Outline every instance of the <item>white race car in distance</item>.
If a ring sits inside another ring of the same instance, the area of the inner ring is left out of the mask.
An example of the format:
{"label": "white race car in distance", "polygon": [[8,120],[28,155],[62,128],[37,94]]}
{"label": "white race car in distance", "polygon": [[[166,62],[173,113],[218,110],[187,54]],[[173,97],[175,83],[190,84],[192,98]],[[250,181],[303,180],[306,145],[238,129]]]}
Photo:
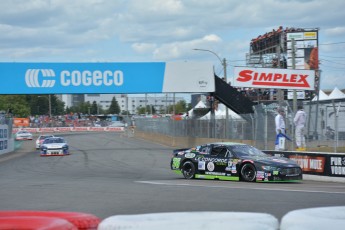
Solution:
{"label": "white race car in distance", "polygon": [[43,143],[44,139],[52,137],[54,137],[54,135],[52,135],[46,134],[48,135],[39,135],[39,137],[37,138],[35,143],[36,149],[40,149],[41,144]]}
{"label": "white race car in distance", "polygon": [[29,132],[25,130],[19,130],[15,135],[15,140],[31,140],[33,139],[33,135]]}

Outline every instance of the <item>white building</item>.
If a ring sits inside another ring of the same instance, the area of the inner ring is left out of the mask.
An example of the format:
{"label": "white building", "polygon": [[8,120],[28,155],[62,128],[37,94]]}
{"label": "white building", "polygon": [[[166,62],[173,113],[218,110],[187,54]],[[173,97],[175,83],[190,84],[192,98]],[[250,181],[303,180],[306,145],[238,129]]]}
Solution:
{"label": "white building", "polygon": [[[165,113],[170,113],[173,111],[167,111],[167,108],[171,105],[178,102],[178,101],[185,100],[183,97],[175,97],[174,94],[158,94],[160,95],[153,94],[141,96],[137,95],[117,94],[84,94],[84,102],[90,102],[91,104],[95,101],[99,105],[100,105],[102,109],[106,110],[110,107],[113,96],[117,101],[121,111],[128,111],[132,114],[137,114],[137,108],[149,106],[151,105],[157,112],[162,111]],[[64,104],[69,107],[76,105],[81,101],[79,96],[77,101],[73,100],[75,98],[75,95],[62,95],[62,101],[66,103]],[[150,115],[152,111],[147,111]]]}

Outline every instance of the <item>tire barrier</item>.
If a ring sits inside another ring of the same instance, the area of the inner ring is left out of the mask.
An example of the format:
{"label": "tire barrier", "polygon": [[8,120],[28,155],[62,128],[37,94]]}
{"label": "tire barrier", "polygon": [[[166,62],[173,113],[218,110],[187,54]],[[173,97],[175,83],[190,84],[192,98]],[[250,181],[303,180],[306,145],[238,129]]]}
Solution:
{"label": "tire barrier", "polygon": [[312,208],[296,210],[289,212],[285,215],[283,217],[281,221],[280,230],[287,230],[310,229],[316,230],[335,229],[343,229],[345,225],[345,206],[336,206],[332,207],[328,207]]}
{"label": "tire barrier", "polygon": [[169,230],[186,229],[190,230],[211,229],[227,229],[266,230],[277,230],[279,226],[278,220],[273,216],[269,214],[244,212],[171,212],[169,213],[155,213],[149,214],[127,215],[122,215],[112,216],[105,219],[98,225],[98,230],[125,229],[148,230]]}
{"label": "tire barrier", "polygon": [[68,221],[60,218],[47,217],[27,216],[9,216],[7,217],[0,217],[0,229],[7,230],[32,230],[36,229],[53,230],[62,230],[60,229],[69,230],[78,230],[78,228],[74,225]]}
{"label": "tire barrier", "polygon": [[86,213],[74,212],[69,212],[47,211],[41,211],[27,210],[23,211],[12,210],[8,211],[0,211],[0,218],[11,217],[15,218],[30,217],[50,217],[63,219],[69,222],[75,226],[80,230],[96,230],[101,220],[97,217],[91,214]]}

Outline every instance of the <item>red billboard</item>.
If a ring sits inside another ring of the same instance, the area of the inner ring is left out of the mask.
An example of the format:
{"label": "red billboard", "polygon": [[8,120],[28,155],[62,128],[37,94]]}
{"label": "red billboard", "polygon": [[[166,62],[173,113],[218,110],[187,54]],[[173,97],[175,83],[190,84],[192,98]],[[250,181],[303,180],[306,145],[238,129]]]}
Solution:
{"label": "red billboard", "polygon": [[239,67],[235,67],[234,74],[234,86],[238,87],[259,88],[271,88],[290,89],[309,90],[313,90],[314,88],[315,71],[311,70],[300,70],[288,69],[266,68],[261,68]]}

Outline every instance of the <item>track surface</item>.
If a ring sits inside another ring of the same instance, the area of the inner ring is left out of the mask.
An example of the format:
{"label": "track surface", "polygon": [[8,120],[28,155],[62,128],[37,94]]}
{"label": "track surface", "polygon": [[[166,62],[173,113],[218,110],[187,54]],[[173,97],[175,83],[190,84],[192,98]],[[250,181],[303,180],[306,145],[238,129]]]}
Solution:
{"label": "track surface", "polygon": [[24,143],[21,150],[8,156],[0,156],[0,204],[1,210],[45,210],[82,212],[94,214],[102,219],[115,215],[166,212],[195,211],[226,211],[270,213],[279,219],[289,211],[304,208],[345,205],[345,183],[306,181],[299,183],[254,183],[200,180],[186,180],[172,172],[169,167],[172,148],[141,140],[126,137],[118,133],[89,133],[78,135],[74,134],[64,136],[70,145],[71,155],[62,157],[40,157],[38,152],[34,148],[34,141]]}

